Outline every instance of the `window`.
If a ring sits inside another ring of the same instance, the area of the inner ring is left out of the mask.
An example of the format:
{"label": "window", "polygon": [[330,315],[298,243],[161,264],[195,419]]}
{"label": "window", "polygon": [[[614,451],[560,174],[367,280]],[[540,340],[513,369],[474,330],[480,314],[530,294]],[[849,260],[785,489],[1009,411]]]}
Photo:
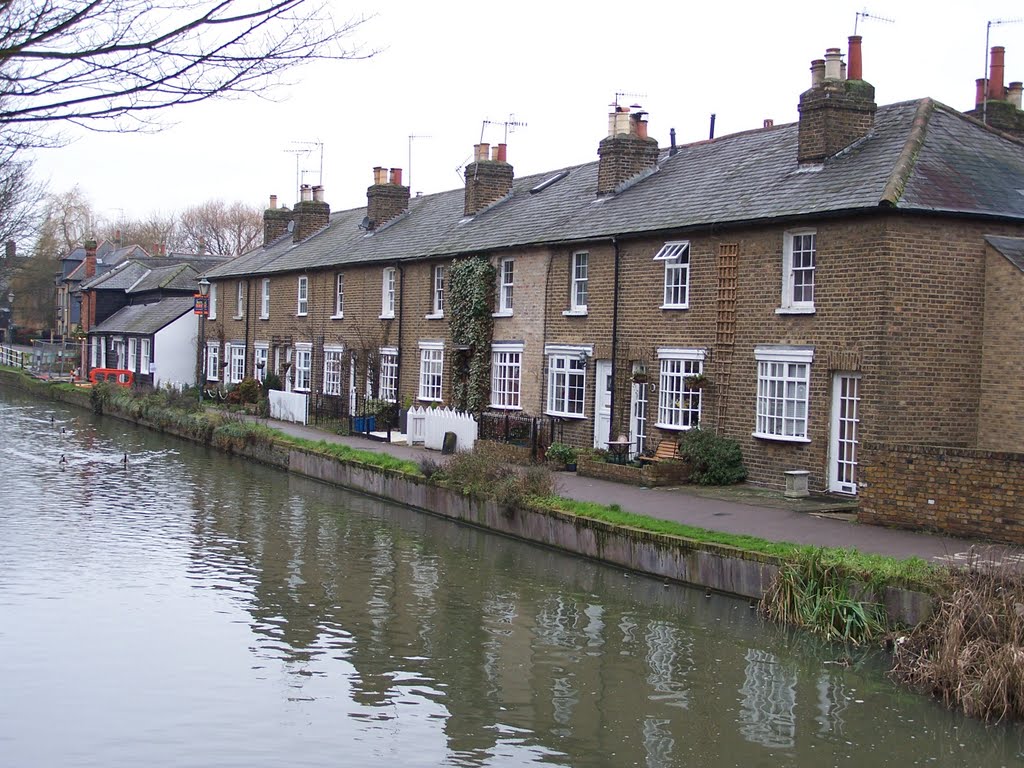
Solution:
{"label": "window", "polygon": [[584,414],[584,398],[586,387],[586,376],[587,358],[591,353],[590,347],[564,347],[549,346],[544,349],[548,357],[548,386],[547,413],[553,415],[582,418]]}
{"label": "window", "polygon": [[517,344],[495,342],[492,346],[492,374],[491,407],[499,409],[521,409],[521,377],[523,344]]}
{"label": "window", "polygon": [[505,258],[500,261],[498,273],[498,309],[497,314],[502,315],[513,315],[514,275],[514,259],[510,258]]}
{"label": "window", "polygon": [[136,366],[137,352],[137,339],[133,337],[128,339],[128,344],[127,367],[130,370],[134,372],[139,370]]}
{"label": "window", "polygon": [[703,374],[704,350],[694,349],[663,349],[658,350],[660,369],[658,393],[659,397],[657,427],[667,429],[688,429],[699,426],[701,410],[702,388],[693,385],[691,377]]}
{"label": "window", "polygon": [[654,261],[663,261],[665,265],[663,309],[684,309],[688,307],[689,266],[690,246],[688,241],[667,242],[654,257]]}
{"label": "window", "polygon": [[257,381],[264,382],[266,377],[269,352],[267,345],[262,346],[258,345],[254,347],[254,375]]}
{"label": "window", "polygon": [[211,283],[209,288],[208,319],[214,321],[217,317],[218,293],[217,289],[218,287],[216,283]]}
{"label": "window", "polygon": [[240,320],[244,315],[244,281],[239,280],[236,285],[236,309],[235,318]]}
{"label": "window", "polygon": [[570,296],[570,309],[568,314],[586,314],[588,299],[588,280],[589,270],[588,265],[589,255],[586,251],[573,254],[572,261]]}
{"label": "window", "polygon": [[432,401],[440,401],[442,397],[443,350],[443,342],[420,342],[421,361],[419,395],[419,400]]}
{"label": "window", "polygon": [[786,232],[784,236],[782,305],[778,311],[784,313],[814,312],[814,275],[816,260],[816,232],[812,230]]}
{"label": "window", "polygon": [[[210,381],[217,381],[219,378],[220,364],[220,348],[218,342],[208,342],[207,347],[206,364],[206,378]],[[211,287],[211,297],[212,295],[212,285]]]}
{"label": "window", "polygon": [[116,336],[112,341],[112,346],[114,354],[115,367],[119,369],[123,369],[126,367],[125,354],[125,343],[123,339]]}
{"label": "window", "polygon": [[335,304],[333,319],[339,319],[343,318],[344,310],[344,276],[341,272],[336,275]]}
{"label": "window", "polygon": [[229,348],[229,379],[231,383],[239,383],[244,379],[245,369],[245,347],[240,344],[232,344]]}
{"label": "window", "polygon": [[269,319],[270,301],[270,278],[264,278],[261,283],[261,304],[260,319]]}
{"label": "window", "polygon": [[383,269],[382,288],[382,302],[381,319],[387,319],[395,317],[396,269],[392,267]]}
{"label": "window", "polygon": [[143,338],[141,341],[141,349],[140,372],[144,374],[149,374],[152,355],[151,352],[151,339],[147,338]]}
{"label": "window", "polygon": [[398,351],[396,347],[385,347],[380,349],[379,374],[379,399],[397,403],[398,365]]}
{"label": "window", "polygon": [[323,393],[326,395],[341,396],[342,392],[342,362],[343,348],[339,347],[324,347],[324,366]]}
{"label": "window", "polygon": [[444,266],[440,265],[435,265],[432,271],[432,299],[431,314],[426,317],[431,318],[440,318],[444,316],[443,306],[444,292]]}
{"label": "window", "polygon": [[808,420],[810,368],[813,357],[813,349],[804,347],[786,347],[764,346],[755,348],[755,358],[758,363],[758,371],[755,437],[802,442],[808,442]]}
{"label": "window", "polygon": [[103,342],[102,337],[93,337],[91,345],[91,367],[96,368],[100,367],[100,352]]}
{"label": "window", "polygon": [[301,276],[298,278],[297,291],[297,316],[306,316],[308,312],[308,276]]}
{"label": "window", "polygon": [[311,374],[311,362],[312,354],[311,345],[307,344],[296,344],[295,351],[295,359],[294,363],[295,369],[294,390],[307,392],[310,390]]}
{"label": "window", "polygon": [[356,410],[357,390],[356,384],[357,356],[355,352],[351,352],[349,359],[349,412],[354,414]]}

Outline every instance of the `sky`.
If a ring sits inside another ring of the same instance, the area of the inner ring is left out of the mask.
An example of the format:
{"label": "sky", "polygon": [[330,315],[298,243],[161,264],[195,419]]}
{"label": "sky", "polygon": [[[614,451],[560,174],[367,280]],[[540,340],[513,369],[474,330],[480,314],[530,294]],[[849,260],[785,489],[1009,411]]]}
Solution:
{"label": "sky", "polygon": [[715,136],[798,120],[798,96],[810,86],[810,62],[830,47],[845,49],[856,24],[863,41],[864,78],[875,86],[878,105],[929,97],[963,111],[974,107],[975,79],[985,75],[987,22],[1006,20],[990,27],[990,44],[1006,47],[1006,82],[1024,79],[1024,8],[1019,1],[983,0],[942,9],[934,0],[891,0],[870,5],[831,0],[721,3],[518,0],[514,2],[413,2],[405,0],[330,0],[336,20],[367,14],[350,42],[379,52],[367,59],[314,63],[288,73],[289,83],[240,98],[175,108],[163,113],[164,130],[154,134],[69,133],[70,145],[38,152],[35,169],[53,193],[79,186],[107,221],[171,213],[211,199],[238,200],[265,208],[272,193],[289,206],[297,199],[297,182],[323,185],[332,211],[363,206],[374,166],[401,167],[414,196],[462,187],[458,170],[470,160],[474,143],[504,141],[506,120],[522,123],[507,134],[508,159],[519,177],[597,160],[597,145],[606,133],[609,103],[640,104],[649,114],[649,132],[665,147],[672,127],[680,144],[708,138],[711,113],[716,115]]}

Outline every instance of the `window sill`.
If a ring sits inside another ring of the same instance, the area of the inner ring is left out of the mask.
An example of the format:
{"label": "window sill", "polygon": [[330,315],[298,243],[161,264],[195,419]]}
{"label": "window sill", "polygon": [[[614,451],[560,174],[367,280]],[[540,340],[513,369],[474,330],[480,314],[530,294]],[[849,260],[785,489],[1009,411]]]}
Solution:
{"label": "window sill", "polygon": [[218,319],[216,314],[209,314],[205,318],[209,321],[215,321]]}
{"label": "window sill", "polygon": [[269,320],[269,315],[260,315],[259,318],[261,320]]}
{"label": "window sill", "polygon": [[780,315],[811,315],[815,314],[815,309],[813,306],[805,307],[797,307],[780,307],[775,310],[775,314]]}
{"label": "window sill", "polygon": [[688,431],[696,427],[691,426],[687,426],[673,425],[661,423],[655,423],[654,426],[659,429],[665,430],[676,431]]}
{"label": "window sill", "polygon": [[571,419],[583,420],[587,418],[584,414],[575,414],[556,412],[546,410],[545,415]]}
{"label": "window sill", "polygon": [[417,399],[420,402],[427,402],[438,403],[443,402],[441,398],[432,398],[419,396]]}
{"label": "window sill", "polygon": [[329,319],[334,320],[340,320],[344,318],[343,312],[338,314],[330,315]]}
{"label": "window sill", "polygon": [[244,315],[240,315],[236,314],[232,319],[237,320],[242,320],[244,319]]}
{"label": "window sill", "polygon": [[384,314],[382,313],[379,317],[380,320],[390,320],[395,318],[394,314]]}
{"label": "window sill", "polygon": [[777,442],[802,443],[810,443],[812,439],[804,437],[794,437],[753,432],[752,436],[759,439]]}
{"label": "window sill", "polygon": [[305,393],[309,393],[311,390],[308,388],[304,388],[294,387],[292,391],[296,392]]}
{"label": "window sill", "polygon": [[578,308],[576,309],[566,310],[562,312],[562,315],[568,317],[582,317],[587,316],[588,313],[586,308]]}
{"label": "window sill", "polygon": [[507,318],[513,316],[513,310],[501,310],[503,311],[493,312],[492,314],[492,318]]}
{"label": "window sill", "polygon": [[297,312],[294,317],[304,317],[308,316],[308,312]]}
{"label": "window sill", "polygon": [[433,313],[425,315],[423,319],[430,320],[444,319],[444,312],[440,313]]}
{"label": "window sill", "polygon": [[516,406],[502,405],[491,403],[488,407],[495,410],[510,411],[522,411],[522,406]]}
{"label": "window sill", "polygon": [[661,310],[688,310],[688,304],[683,304],[679,305],[675,304],[662,304],[660,307]]}

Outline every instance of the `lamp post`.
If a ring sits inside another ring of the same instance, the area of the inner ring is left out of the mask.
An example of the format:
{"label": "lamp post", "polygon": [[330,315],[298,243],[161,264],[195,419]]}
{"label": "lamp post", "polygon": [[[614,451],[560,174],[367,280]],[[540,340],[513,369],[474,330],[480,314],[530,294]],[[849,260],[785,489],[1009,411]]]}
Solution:
{"label": "lamp post", "polygon": [[198,281],[199,293],[199,299],[197,303],[197,308],[199,316],[199,337],[197,347],[197,382],[198,398],[201,405],[203,398],[203,377],[205,346],[205,324],[208,311],[208,297],[210,289],[210,281],[204,276]]}
{"label": "lamp post", "polygon": [[13,291],[11,291],[7,294],[8,306],[8,326],[7,331],[9,343],[13,346],[15,339],[14,334],[15,328],[14,313],[13,315],[15,295]]}

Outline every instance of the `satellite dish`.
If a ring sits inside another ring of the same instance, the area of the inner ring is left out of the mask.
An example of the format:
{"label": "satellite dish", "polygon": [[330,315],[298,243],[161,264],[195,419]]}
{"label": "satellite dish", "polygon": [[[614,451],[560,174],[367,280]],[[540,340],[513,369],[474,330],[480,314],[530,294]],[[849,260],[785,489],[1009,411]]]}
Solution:
{"label": "satellite dish", "polygon": [[364,216],[358,227],[364,231],[368,231],[372,229],[372,221],[368,216]]}

